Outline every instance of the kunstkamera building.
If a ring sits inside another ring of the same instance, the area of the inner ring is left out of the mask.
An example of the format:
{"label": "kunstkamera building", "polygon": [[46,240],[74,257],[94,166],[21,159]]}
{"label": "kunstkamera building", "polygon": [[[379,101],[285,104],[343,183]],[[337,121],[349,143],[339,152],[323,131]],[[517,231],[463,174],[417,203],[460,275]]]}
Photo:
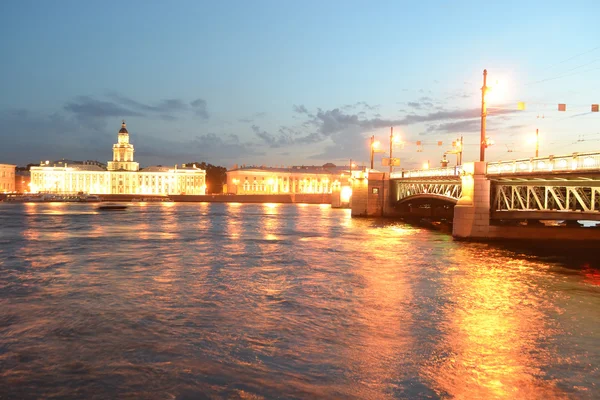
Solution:
{"label": "kunstkamera building", "polygon": [[169,167],[155,166],[139,169],[139,163],[134,161],[134,147],[129,141],[129,134],[124,120],[118,134],[117,143],[113,145],[113,159],[107,163],[107,168],[96,165],[70,165],[63,163],[58,165],[45,162],[36,167],[31,167],[31,193],[74,193],[101,194],[137,194],[160,195],[182,194],[193,195],[204,195],[206,191],[205,171],[193,165],[186,165]]}

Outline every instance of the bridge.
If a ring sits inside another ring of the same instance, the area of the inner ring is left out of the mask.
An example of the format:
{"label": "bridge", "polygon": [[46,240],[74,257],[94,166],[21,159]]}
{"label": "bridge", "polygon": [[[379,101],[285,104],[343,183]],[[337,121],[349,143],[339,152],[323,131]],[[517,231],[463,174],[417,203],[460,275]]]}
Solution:
{"label": "bridge", "polygon": [[[516,228],[525,226],[530,228],[563,225],[567,227],[580,227],[578,221],[600,221],[600,151],[565,155],[492,162],[471,162],[460,166],[395,172],[389,175],[371,170],[362,182],[359,176],[353,186],[353,197],[357,198],[356,207],[353,199],[352,215],[379,216],[398,216],[406,219],[425,218],[452,222],[454,237],[519,237]],[[561,239],[567,231],[554,229],[541,232]],[[590,229],[576,231],[577,237],[600,236],[589,233]],[[531,229],[523,232],[533,233]]]}

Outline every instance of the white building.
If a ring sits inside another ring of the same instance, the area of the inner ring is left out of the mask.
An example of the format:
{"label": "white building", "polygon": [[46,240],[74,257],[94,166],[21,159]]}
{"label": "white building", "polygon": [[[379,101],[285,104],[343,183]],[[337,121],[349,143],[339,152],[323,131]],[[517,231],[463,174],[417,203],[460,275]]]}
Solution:
{"label": "white building", "polygon": [[64,193],[117,194],[143,194],[166,195],[174,194],[203,195],[206,189],[205,178],[206,172],[194,165],[190,166],[185,165],[170,167],[155,166],[146,168],[140,170],[139,163],[134,161],[134,147],[129,141],[129,134],[124,120],[118,135],[117,143],[113,145],[113,160],[108,162],[107,170],[97,165],[68,165],[67,163],[57,166],[46,161],[37,167],[31,167],[31,191],[35,193],[41,192]]}
{"label": "white building", "polygon": [[9,193],[15,191],[15,172],[16,166],[11,164],[0,164],[0,193]]}
{"label": "white building", "polygon": [[328,194],[340,189],[344,186],[348,186],[349,170],[345,167],[337,167],[332,164],[326,164],[322,166],[295,166],[286,168],[262,167],[235,167],[227,172],[227,193],[238,194]]}

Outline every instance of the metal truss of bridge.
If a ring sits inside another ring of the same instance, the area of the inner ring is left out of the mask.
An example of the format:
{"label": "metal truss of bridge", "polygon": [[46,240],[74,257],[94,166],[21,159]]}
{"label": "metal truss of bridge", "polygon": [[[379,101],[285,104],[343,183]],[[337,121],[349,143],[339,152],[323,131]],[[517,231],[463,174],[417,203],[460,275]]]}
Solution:
{"label": "metal truss of bridge", "polygon": [[[600,152],[574,154],[562,156],[554,156],[487,163],[486,178],[491,181],[490,211],[492,219],[528,219],[581,220],[600,220]],[[445,199],[454,203],[461,197],[461,167],[452,167],[405,171],[393,173],[390,178],[396,182],[395,202],[403,202],[415,198]]]}
{"label": "metal truss of bridge", "polygon": [[395,193],[395,201],[402,202],[411,199],[427,199],[425,198],[443,200],[454,203],[462,196],[462,188],[460,176],[460,167],[450,167],[448,168],[439,168],[423,170],[415,170],[392,173],[391,179],[396,182]]}
{"label": "metal truss of bridge", "polygon": [[489,163],[487,167],[487,176],[492,182],[491,204],[492,218],[500,218],[515,219],[519,218],[538,219],[593,220],[600,220],[600,153],[575,153],[571,155]]}

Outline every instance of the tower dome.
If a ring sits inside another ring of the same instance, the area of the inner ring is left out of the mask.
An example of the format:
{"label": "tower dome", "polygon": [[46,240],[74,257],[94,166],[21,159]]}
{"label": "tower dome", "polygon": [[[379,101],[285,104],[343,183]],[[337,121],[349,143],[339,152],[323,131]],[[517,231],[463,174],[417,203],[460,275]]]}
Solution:
{"label": "tower dome", "polygon": [[112,171],[139,171],[139,164],[134,161],[134,146],[129,142],[130,138],[126,125],[125,120],[122,121],[122,126],[118,134],[117,143],[113,145],[113,160],[108,162],[107,170]]}
{"label": "tower dome", "polygon": [[126,128],[126,124],[124,119],[122,122],[122,126],[119,132],[120,134],[123,133],[128,134],[128,132]]}

